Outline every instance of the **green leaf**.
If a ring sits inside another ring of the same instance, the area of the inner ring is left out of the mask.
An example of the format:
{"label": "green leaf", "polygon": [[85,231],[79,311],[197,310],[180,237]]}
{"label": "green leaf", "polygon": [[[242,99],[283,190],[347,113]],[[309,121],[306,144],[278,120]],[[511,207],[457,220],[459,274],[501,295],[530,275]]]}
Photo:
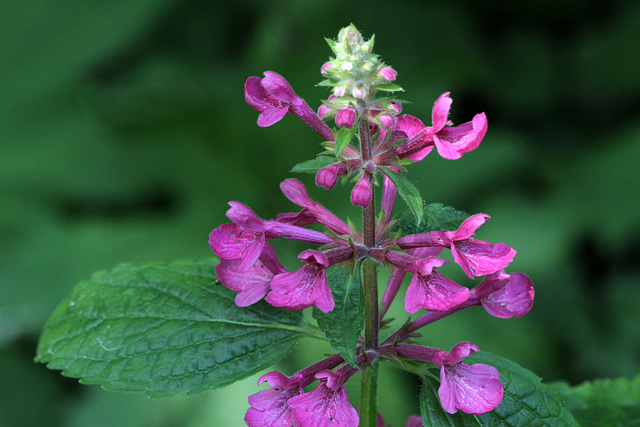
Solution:
{"label": "green leaf", "polygon": [[353,125],[351,128],[343,127],[339,130],[336,136],[336,154],[337,156],[348,146],[352,139],[358,126]]}
{"label": "green leaf", "polygon": [[556,383],[549,385],[564,398],[567,407],[583,427],[612,426],[621,426],[640,425],[640,375],[632,379],[623,378],[611,379],[600,379],[583,383],[572,388],[566,383]]}
{"label": "green leaf", "polygon": [[439,382],[430,376],[421,376],[423,383],[420,394],[420,408],[424,427],[471,427],[480,425],[474,416],[459,411],[454,414],[449,414],[442,408],[437,391],[439,387]]}
{"label": "green leaf", "polygon": [[479,352],[465,358],[464,362],[469,364],[478,363],[483,363],[496,367],[500,373],[500,379],[504,388],[504,396],[500,405],[491,412],[476,416],[482,426],[521,426],[525,425],[546,426],[580,426],[569,411],[564,405],[561,397],[547,385],[541,383],[541,378],[508,359],[487,352]]}
{"label": "green leaf", "polygon": [[388,177],[396,187],[398,192],[408,205],[417,223],[420,224],[423,218],[423,200],[417,188],[406,179],[406,178],[390,169],[385,167],[378,168]]}
{"label": "green leaf", "polygon": [[390,83],[387,83],[383,84],[375,85],[376,89],[385,91],[390,92],[395,92],[404,91],[404,89],[398,85],[396,84]]}
{"label": "green leaf", "polygon": [[285,356],[298,339],[309,332],[301,327],[302,317],[299,312],[278,309],[262,302],[242,309],[234,304],[235,293],[216,283],[215,267],[217,260],[212,257],[204,260],[175,262],[170,264],[152,263],[139,266],[123,263],[109,272],[99,272],[76,286],[71,296],[59,305],[46,324],[38,346],[36,361],[46,363],[50,369],[61,369],[64,375],[79,378],[82,383],[99,384],[109,390],[145,391],[148,396],[157,397],[186,393],[192,395],[230,384],[266,368]]}
{"label": "green leaf", "polygon": [[309,160],[299,163],[292,168],[291,172],[310,173],[317,173],[321,169],[337,162],[337,160],[335,157],[327,156],[318,156],[317,158]]}
{"label": "green leaf", "polygon": [[465,212],[456,210],[452,207],[444,205],[440,203],[432,203],[424,206],[424,213],[420,224],[416,224],[414,215],[405,211],[398,218],[398,223],[396,227],[402,230],[404,234],[415,234],[446,230],[457,230],[465,219],[471,216]]}
{"label": "green leaf", "polygon": [[331,267],[327,270],[327,281],[332,293],[335,303],[334,310],[328,313],[324,313],[315,307],[313,309],[313,316],[317,321],[320,328],[326,335],[333,349],[341,355],[350,364],[356,368],[356,349],[359,337],[364,326],[363,303],[363,291],[361,283],[360,263],[357,262],[352,275],[348,268],[335,266]]}

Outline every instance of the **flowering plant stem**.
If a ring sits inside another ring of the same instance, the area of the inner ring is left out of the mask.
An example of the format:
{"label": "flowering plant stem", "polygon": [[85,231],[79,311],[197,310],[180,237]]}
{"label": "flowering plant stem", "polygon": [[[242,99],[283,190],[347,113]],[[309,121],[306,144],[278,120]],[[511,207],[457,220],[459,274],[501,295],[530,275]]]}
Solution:
{"label": "flowering plant stem", "polygon": [[[363,265],[363,282],[365,301],[365,318],[364,347],[367,355],[371,354],[373,358],[363,371],[362,385],[360,405],[360,422],[362,427],[375,427],[377,423],[377,354],[379,330],[377,265],[370,259],[366,259]],[[363,242],[366,248],[373,248],[376,244],[375,193],[373,186],[371,186],[371,202],[362,209]],[[363,162],[370,161],[372,150],[369,122],[366,116],[364,100],[359,100],[358,107],[359,113],[358,129]],[[370,173],[364,170],[364,174]]]}

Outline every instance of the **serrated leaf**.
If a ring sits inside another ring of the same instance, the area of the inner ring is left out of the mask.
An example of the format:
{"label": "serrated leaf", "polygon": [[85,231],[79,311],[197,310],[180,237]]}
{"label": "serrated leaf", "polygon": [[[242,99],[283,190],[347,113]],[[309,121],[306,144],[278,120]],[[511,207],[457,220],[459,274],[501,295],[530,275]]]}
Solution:
{"label": "serrated leaf", "polygon": [[439,387],[439,382],[429,376],[421,376],[423,383],[420,394],[420,408],[424,427],[476,427],[481,425],[474,416],[459,411],[454,414],[449,414],[442,408],[437,391]]}
{"label": "serrated leaf", "polygon": [[420,224],[416,224],[414,215],[406,211],[399,215],[396,228],[401,229],[404,235],[425,233],[434,231],[438,231],[449,230],[447,231],[457,230],[465,219],[471,216],[465,212],[456,210],[452,207],[444,205],[440,203],[432,203],[424,206],[424,211],[423,218]]}
{"label": "serrated leaf", "polygon": [[357,128],[354,124],[351,128],[343,127],[339,130],[336,136],[336,154],[337,156],[348,146],[352,139],[355,134]]}
{"label": "serrated leaf", "polygon": [[331,312],[325,313],[314,307],[313,316],[317,321],[320,328],[325,334],[334,350],[342,355],[349,364],[356,367],[356,349],[359,337],[364,326],[363,299],[363,291],[361,283],[360,263],[357,263],[352,275],[348,268],[335,266],[331,267],[327,270],[327,280],[335,302],[335,307]]}
{"label": "serrated leaf", "polygon": [[171,396],[184,393],[194,395],[230,384],[266,368],[284,356],[305,332],[301,326],[302,318],[299,312],[278,309],[264,303],[242,308],[235,305],[233,292],[216,283],[215,268],[217,260],[212,258],[196,261],[180,261],[169,264],[152,263],[139,266],[123,264],[108,272],[96,272],[90,279],[77,285],[70,297],[59,305],[46,324],[38,346],[36,361],[46,363],[49,368],[63,370],[63,375],[79,378],[82,383],[97,384],[112,390],[143,391],[151,397]]}
{"label": "serrated leaf", "polygon": [[310,173],[317,173],[321,169],[337,162],[336,157],[324,156],[318,156],[317,158],[305,161],[297,164],[292,168],[291,172]]}
{"label": "serrated leaf", "polygon": [[482,426],[521,426],[525,425],[546,426],[580,426],[569,411],[564,405],[561,397],[549,387],[541,382],[541,378],[511,361],[500,356],[484,352],[478,352],[464,359],[466,364],[483,363],[496,367],[500,373],[500,379],[504,388],[504,397],[499,406],[491,412],[476,416]]}
{"label": "serrated leaf", "polygon": [[397,189],[398,192],[403,199],[407,204],[412,212],[417,223],[420,224],[423,218],[423,200],[417,188],[406,179],[406,178],[390,169],[385,167],[378,168],[390,179]]}
{"label": "serrated leaf", "polygon": [[586,382],[572,387],[565,383],[555,383],[549,385],[563,397],[566,406],[583,427],[612,426],[621,426],[640,425],[640,375],[632,379],[623,378],[609,379],[600,379]]}

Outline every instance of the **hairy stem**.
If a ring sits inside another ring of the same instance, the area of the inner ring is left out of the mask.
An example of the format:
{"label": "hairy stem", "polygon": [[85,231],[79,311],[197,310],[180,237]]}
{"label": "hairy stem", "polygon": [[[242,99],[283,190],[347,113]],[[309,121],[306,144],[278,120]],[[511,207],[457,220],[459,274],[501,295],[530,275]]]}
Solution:
{"label": "hairy stem", "polygon": [[[377,355],[379,336],[378,292],[377,283],[377,267],[374,261],[367,258],[363,263],[363,280],[365,303],[365,319],[364,348],[367,353],[373,353],[373,359],[363,367],[362,391],[360,403],[360,425],[364,427],[376,427],[377,423],[376,415],[377,411]],[[368,249],[376,246],[375,190],[371,184],[371,202],[368,206],[363,208],[362,218],[363,242]],[[358,128],[360,140],[360,147],[364,164],[371,160],[372,152],[372,146],[365,102],[361,101],[359,105],[359,117]],[[365,174],[372,173],[365,170]]]}

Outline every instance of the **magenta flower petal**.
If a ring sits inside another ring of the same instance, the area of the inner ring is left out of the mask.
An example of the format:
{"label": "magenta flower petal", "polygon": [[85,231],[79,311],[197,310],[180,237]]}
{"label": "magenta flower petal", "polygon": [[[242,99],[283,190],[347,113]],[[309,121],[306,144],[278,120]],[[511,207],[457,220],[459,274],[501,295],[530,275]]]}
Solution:
{"label": "magenta flower petal", "polygon": [[448,231],[444,234],[452,241],[468,239],[474,236],[476,230],[488,220],[490,216],[486,214],[475,214],[464,220],[460,227],[455,231]]}
{"label": "magenta flower petal", "polygon": [[469,414],[483,414],[496,408],[503,399],[503,387],[499,379],[499,372],[494,367],[483,364],[468,365],[461,362],[460,363],[443,365],[440,372],[441,382],[438,392],[441,403],[445,411],[452,414],[460,410]]}
{"label": "magenta flower petal", "polygon": [[250,208],[240,203],[232,201],[228,203],[231,207],[225,215],[241,227],[252,231],[266,233],[269,238],[283,238],[325,244],[332,242],[332,239],[323,233],[276,221],[268,221],[260,219]]}
{"label": "magenta flower petal", "polygon": [[314,305],[325,313],[334,309],[334,302],[331,291],[328,286],[326,276],[326,269],[329,265],[329,261],[321,252],[308,250],[300,254],[299,259],[306,261],[305,266],[295,272],[279,274],[273,278],[271,285],[272,291],[266,296],[265,300],[274,306],[294,310],[299,310]]}
{"label": "magenta flower petal", "polygon": [[[281,190],[290,201],[304,208],[299,214],[291,217],[287,214],[282,215],[278,215],[277,220],[281,222],[281,218],[287,218],[287,221],[296,225],[308,224],[315,222],[323,224],[338,234],[350,234],[351,232],[347,224],[320,204],[312,200],[309,196],[306,189],[302,183],[295,179],[287,179],[280,184]],[[302,218],[302,223],[298,224],[295,222],[298,218]],[[310,222],[307,217],[312,219]]]}
{"label": "magenta flower petal", "polygon": [[245,307],[254,304],[265,296],[269,290],[271,281],[275,274],[266,268],[260,261],[256,261],[250,268],[242,268],[239,261],[221,259],[220,263],[216,267],[217,277],[225,287],[234,291],[239,292],[235,299],[236,306]]}
{"label": "magenta flower petal", "polygon": [[496,272],[508,266],[515,256],[516,251],[504,243],[499,243],[494,245],[488,242],[476,240],[462,240],[453,243],[451,247],[452,254],[455,262],[460,265],[467,275],[471,278]]}
{"label": "magenta flower petal", "polygon": [[241,268],[247,268],[254,264],[258,259],[266,243],[265,234],[244,229],[233,223],[226,223],[218,227],[211,232],[209,238],[209,244],[214,253],[221,258],[229,260],[241,260]]}
{"label": "magenta flower petal", "polygon": [[289,406],[293,407],[295,411],[295,416],[301,427],[358,427],[359,423],[358,413],[349,402],[346,390],[343,384],[343,380],[338,373],[334,373],[330,371],[323,371],[315,375],[320,382],[316,389],[310,392],[293,397],[288,400]]}
{"label": "magenta flower petal", "polygon": [[444,158],[452,160],[460,158],[464,153],[469,152],[477,148],[480,144],[486,133],[488,126],[485,113],[482,113],[475,116],[471,121],[455,127],[446,127],[434,135],[434,143],[439,154]]}
{"label": "magenta flower petal", "polygon": [[469,290],[450,280],[439,274],[436,267],[430,274],[415,274],[410,283],[405,298],[405,310],[410,313],[414,313],[421,308],[431,311],[443,311],[453,307],[467,300],[469,296]]}
{"label": "magenta flower petal", "polygon": [[278,122],[285,116],[289,109],[289,106],[283,106],[281,107],[272,107],[265,110],[258,116],[257,124],[261,127],[268,127]]}
{"label": "magenta flower petal", "polygon": [[295,417],[294,409],[287,404],[288,400],[293,397],[297,396],[303,392],[302,387],[295,380],[291,379],[280,373],[275,371],[262,376],[257,384],[267,381],[272,389],[261,391],[249,397],[248,399],[251,406],[247,411],[244,420],[249,427],[284,427],[299,426]]}
{"label": "magenta flower petal", "polygon": [[248,105],[261,113],[258,120],[258,125],[263,127],[272,125],[281,120],[287,112],[298,115],[304,122],[325,139],[331,141],[335,140],[330,128],[326,125],[306,103],[303,99],[296,95],[286,79],[278,74],[267,70],[264,78],[249,77],[245,83],[245,99]]}
{"label": "magenta flower petal", "polygon": [[[526,274],[522,273],[512,273],[507,275],[507,282],[497,290],[486,295],[480,299],[482,306],[486,309],[488,313],[495,317],[504,318],[521,317],[529,312],[533,304],[535,293],[532,282]],[[481,288],[486,281],[494,280],[501,284],[505,282],[493,279],[496,273],[493,275],[487,276],[477,288]]]}
{"label": "magenta flower petal", "polygon": [[446,92],[441,95],[436,101],[433,108],[432,113],[433,129],[433,133],[436,133],[442,130],[448,123],[448,117],[450,110],[452,100],[450,96],[450,92]]}

